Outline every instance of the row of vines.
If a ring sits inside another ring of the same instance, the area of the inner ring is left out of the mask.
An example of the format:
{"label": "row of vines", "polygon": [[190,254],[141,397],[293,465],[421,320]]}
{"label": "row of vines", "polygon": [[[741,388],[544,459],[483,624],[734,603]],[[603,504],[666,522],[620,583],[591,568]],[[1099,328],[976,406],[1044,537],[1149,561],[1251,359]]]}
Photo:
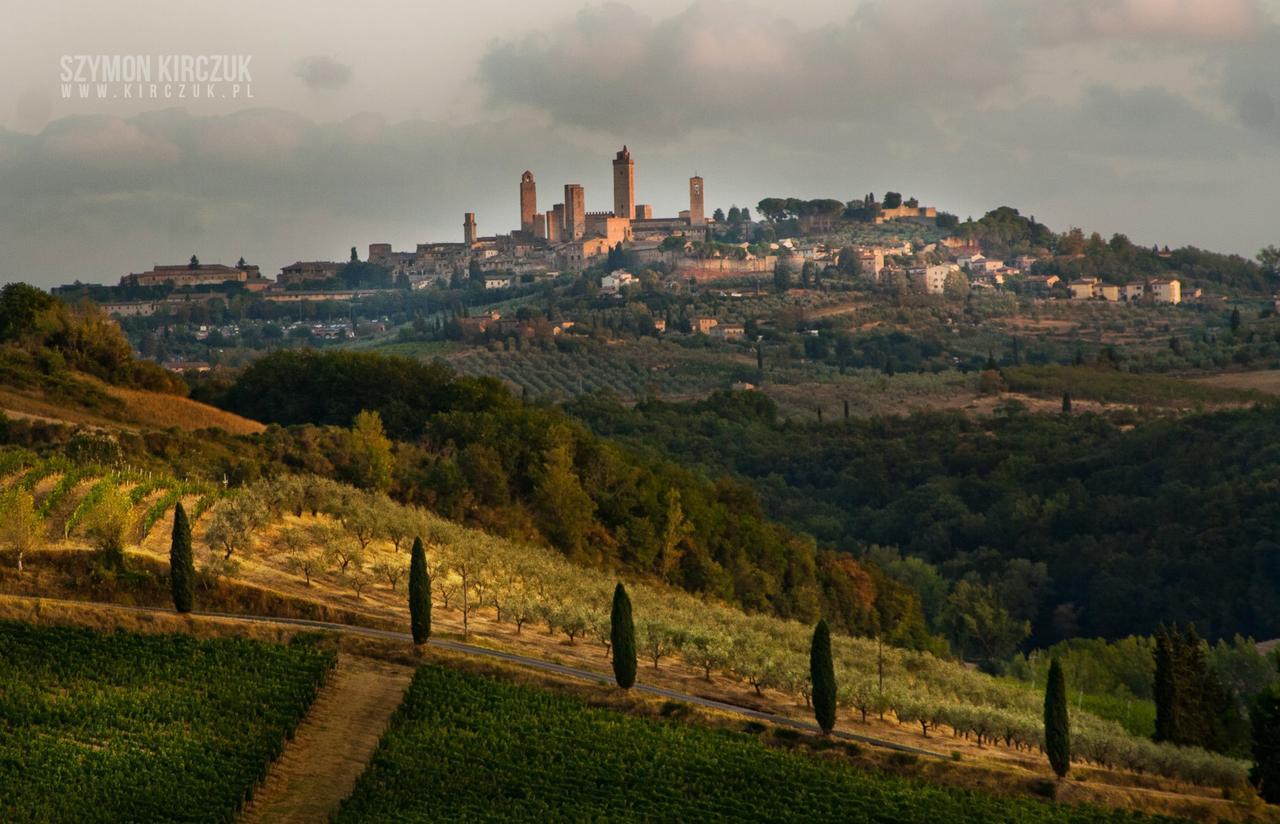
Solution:
{"label": "row of vines", "polygon": [[[394,590],[407,565],[407,545],[415,533],[427,541],[433,596],[444,608],[461,611],[464,629],[480,609],[519,634],[536,626],[564,636],[568,642],[598,644],[602,658],[610,654],[609,612],[613,578],[570,563],[554,552],[489,536],[415,509],[320,478],[293,476],[249,487],[214,507],[209,532],[225,520],[225,535],[252,534],[285,514],[325,514],[308,535],[299,535],[295,526],[281,531],[272,549],[288,567],[308,578],[325,565],[316,555],[324,555],[333,570],[349,576],[364,568],[393,571],[386,584]],[[871,639],[837,636],[833,641],[841,704],[851,714],[894,718],[927,736],[942,727],[978,742],[1034,750],[1043,747],[1041,696],[1018,685],[1002,682],[928,653],[879,647]],[[680,591],[638,583],[630,587],[635,605],[638,652],[647,667],[657,669],[677,658],[709,679],[715,672],[761,691],[771,689],[789,693],[799,703],[809,702],[809,627],[708,602]],[[1077,710],[1072,716],[1075,756],[1096,765],[1162,775],[1208,786],[1237,787],[1245,782],[1247,764],[1197,749],[1155,743],[1128,733],[1117,723]],[[234,514],[255,511],[254,524]],[[242,541],[234,550],[245,553],[252,548]],[[328,548],[315,544],[322,533]]]}

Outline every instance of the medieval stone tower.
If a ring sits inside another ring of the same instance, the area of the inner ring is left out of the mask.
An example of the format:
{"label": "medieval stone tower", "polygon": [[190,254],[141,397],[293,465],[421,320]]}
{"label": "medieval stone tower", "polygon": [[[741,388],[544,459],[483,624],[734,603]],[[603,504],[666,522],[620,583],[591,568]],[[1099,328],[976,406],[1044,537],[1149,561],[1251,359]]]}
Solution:
{"label": "medieval stone tower", "polygon": [[634,163],[626,145],[617,153],[613,162],[614,216],[633,219],[635,215]]}
{"label": "medieval stone tower", "polygon": [[547,240],[552,243],[560,243],[564,238],[564,228],[565,208],[563,203],[556,203],[552,209],[546,213],[546,224]]}
{"label": "medieval stone tower", "polygon": [[564,219],[562,240],[568,241],[581,239],[585,233],[585,202],[583,186],[576,184],[566,184],[564,191]]}
{"label": "medieval stone tower", "polygon": [[531,171],[526,170],[521,176],[520,187],[520,201],[521,231],[530,235],[535,234],[535,217],[537,213],[536,188],[534,177]]}
{"label": "medieval stone tower", "polygon": [[705,223],[704,196],[704,182],[700,176],[694,175],[689,182],[689,212],[691,225],[700,225]]}
{"label": "medieval stone tower", "polygon": [[475,243],[477,239],[477,230],[475,213],[468,212],[464,214],[464,242],[469,246]]}

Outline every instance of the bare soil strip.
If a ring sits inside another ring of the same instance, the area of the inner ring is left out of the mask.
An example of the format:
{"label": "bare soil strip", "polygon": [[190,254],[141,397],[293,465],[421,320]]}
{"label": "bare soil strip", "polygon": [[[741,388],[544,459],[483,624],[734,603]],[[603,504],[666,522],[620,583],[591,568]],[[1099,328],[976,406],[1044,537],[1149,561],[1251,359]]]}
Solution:
{"label": "bare soil strip", "polygon": [[279,759],[272,765],[265,780],[241,815],[241,822],[324,822],[350,793],[402,699],[414,671],[409,667],[342,654],[329,684],[324,687]]}

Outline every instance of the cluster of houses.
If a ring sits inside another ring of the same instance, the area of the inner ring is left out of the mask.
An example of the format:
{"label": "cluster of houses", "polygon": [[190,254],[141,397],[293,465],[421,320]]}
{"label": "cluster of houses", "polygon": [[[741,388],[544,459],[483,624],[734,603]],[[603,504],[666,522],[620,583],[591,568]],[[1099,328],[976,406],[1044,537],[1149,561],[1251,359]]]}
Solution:
{"label": "cluster of houses", "polygon": [[[1096,278],[1084,278],[1071,281],[1066,285],[1072,300],[1105,300],[1111,302],[1127,301],[1131,302],[1146,299],[1156,303],[1179,304],[1183,300],[1180,280],[1174,279],[1160,278],[1144,281],[1134,281],[1121,285],[1107,284]],[[1200,290],[1196,289],[1191,297],[1200,297]]]}
{"label": "cluster of houses", "polygon": [[[1105,283],[1097,277],[1076,279],[1064,284],[1057,275],[1035,275],[1028,272],[1038,259],[1030,255],[1021,255],[1011,264],[1005,261],[986,257],[975,247],[958,245],[950,238],[941,243],[955,255],[955,261],[908,268],[905,273],[908,282],[921,291],[931,294],[945,294],[949,282],[955,283],[955,277],[963,277],[966,284],[973,289],[998,289],[1013,279],[1028,291],[1046,293],[1063,285],[1072,300],[1101,300],[1113,302],[1146,300],[1150,302],[1177,305],[1184,299],[1180,281],[1175,278],[1155,278],[1118,285]],[[886,276],[885,258],[892,253],[902,254],[897,249],[865,248],[857,250],[861,273],[870,279],[881,280]],[[1200,298],[1202,293],[1197,289],[1187,297]],[[931,252],[937,247],[927,247],[920,251]]]}

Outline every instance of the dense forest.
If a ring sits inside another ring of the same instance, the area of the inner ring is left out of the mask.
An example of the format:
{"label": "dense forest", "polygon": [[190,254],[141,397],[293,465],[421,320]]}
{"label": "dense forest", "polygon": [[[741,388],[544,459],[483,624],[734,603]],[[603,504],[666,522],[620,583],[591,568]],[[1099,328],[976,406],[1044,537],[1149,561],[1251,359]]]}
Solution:
{"label": "dense forest", "polygon": [[1015,412],[977,421],[958,413],[928,413],[818,424],[781,422],[771,401],[758,393],[720,393],[705,401],[679,404],[648,402],[629,410],[608,397],[583,398],[568,409],[598,432],[637,445],[659,445],[663,453],[716,475],[727,471],[751,481],[762,496],[767,513],[825,545],[857,550],[918,591],[931,629],[944,630],[959,591],[1005,617],[1003,647],[1018,633],[1011,621],[1031,621],[1031,641],[1042,645],[1077,635],[1114,637],[1153,632],[1161,622],[1193,623],[1209,639],[1241,633],[1267,639],[1280,634],[1280,532],[1280,416],[1274,406],[1148,421],[1128,430],[1095,415],[1032,415]]}

